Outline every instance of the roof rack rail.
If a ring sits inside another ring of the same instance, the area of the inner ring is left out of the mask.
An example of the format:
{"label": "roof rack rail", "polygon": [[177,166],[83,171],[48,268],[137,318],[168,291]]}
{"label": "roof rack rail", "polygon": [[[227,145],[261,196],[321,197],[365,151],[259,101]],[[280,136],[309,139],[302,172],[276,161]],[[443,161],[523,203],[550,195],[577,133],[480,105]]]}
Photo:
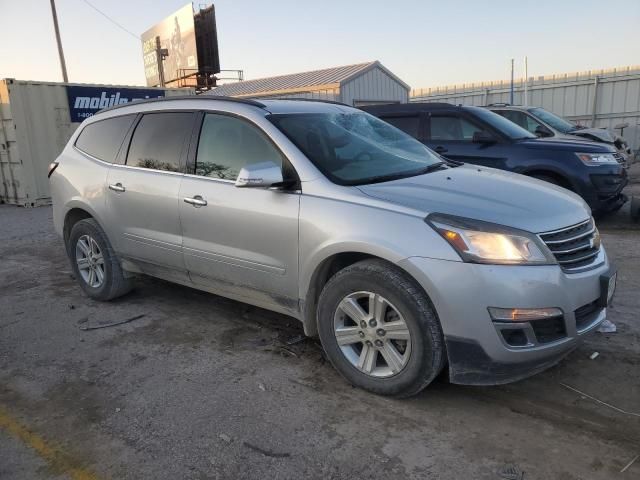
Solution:
{"label": "roof rack rail", "polygon": [[271,100],[279,100],[298,101],[319,102],[344,106],[351,107],[351,106],[345,103],[337,101],[323,99],[305,98],[296,98],[293,97],[289,98],[274,98]]}
{"label": "roof rack rail", "polygon": [[204,100],[227,101],[255,106],[261,108],[266,108],[264,104],[258,101],[250,99],[232,97],[209,95],[176,95],[173,96],[145,99],[112,106],[98,111],[97,114],[137,104],[144,104],[162,102],[174,100]]}
{"label": "roof rack rail", "polygon": [[511,104],[509,103],[500,102],[496,103],[492,103],[487,106],[491,107],[504,107],[511,106]]}

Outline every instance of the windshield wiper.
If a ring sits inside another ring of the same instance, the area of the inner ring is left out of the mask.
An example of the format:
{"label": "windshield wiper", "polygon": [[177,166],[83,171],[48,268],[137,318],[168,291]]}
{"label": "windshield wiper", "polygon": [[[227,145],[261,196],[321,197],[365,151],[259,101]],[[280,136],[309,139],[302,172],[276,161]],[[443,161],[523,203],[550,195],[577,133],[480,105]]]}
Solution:
{"label": "windshield wiper", "polygon": [[383,175],[365,178],[360,180],[358,180],[356,184],[361,185],[375,183],[379,183],[389,181],[421,175],[426,174],[439,169],[447,163],[444,162],[438,162],[427,166],[422,169],[399,173]]}
{"label": "windshield wiper", "polygon": [[419,175],[429,173],[436,170],[440,169],[442,166],[448,164],[444,161],[440,161],[442,162],[435,163],[423,168],[423,169],[419,170],[417,174],[416,172],[415,175]]}

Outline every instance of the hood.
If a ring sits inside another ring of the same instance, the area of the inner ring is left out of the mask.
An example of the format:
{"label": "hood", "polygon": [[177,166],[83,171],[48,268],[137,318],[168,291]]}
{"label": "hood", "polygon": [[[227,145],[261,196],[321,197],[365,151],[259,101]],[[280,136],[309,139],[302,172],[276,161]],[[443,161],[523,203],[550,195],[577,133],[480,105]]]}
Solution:
{"label": "hood", "polygon": [[383,183],[359,186],[362,192],[372,197],[421,211],[425,216],[431,213],[443,213],[492,222],[536,233],[563,228],[583,221],[591,217],[590,209],[580,197],[564,189],[545,182],[509,172],[488,168],[481,168],[464,165],[459,167],[445,169],[418,176]]}
{"label": "hood", "polygon": [[571,135],[582,137],[592,140],[609,143],[613,143],[615,140],[615,136],[609,131],[605,129],[599,128],[584,128],[570,132]]}
{"label": "hood", "polygon": [[617,150],[611,145],[600,143],[587,139],[583,139],[572,136],[556,136],[552,137],[519,139],[518,144],[534,149],[550,149],[576,152],[595,153],[613,153]]}

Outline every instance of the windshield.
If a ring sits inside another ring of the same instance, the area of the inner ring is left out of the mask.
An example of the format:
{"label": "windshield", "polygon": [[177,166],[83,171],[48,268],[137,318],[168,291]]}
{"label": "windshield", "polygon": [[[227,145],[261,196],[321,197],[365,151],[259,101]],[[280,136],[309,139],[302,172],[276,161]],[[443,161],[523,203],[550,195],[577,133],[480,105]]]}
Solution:
{"label": "windshield", "polygon": [[576,130],[576,125],[552,113],[541,108],[533,108],[528,111],[541,120],[562,133],[569,133]]}
{"label": "windshield", "polygon": [[268,116],[271,121],[332,181],[342,185],[356,185],[386,181],[425,173],[443,163],[441,158],[412,137],[377,118],[364,113],[355,113],[276,114]]}
{"label": "windshield", "polygon": [[477,107],[467,107],[479,118],[512,140],[517,140],[531,138],[538,138],[525,129],[502,116],[485,108]]}

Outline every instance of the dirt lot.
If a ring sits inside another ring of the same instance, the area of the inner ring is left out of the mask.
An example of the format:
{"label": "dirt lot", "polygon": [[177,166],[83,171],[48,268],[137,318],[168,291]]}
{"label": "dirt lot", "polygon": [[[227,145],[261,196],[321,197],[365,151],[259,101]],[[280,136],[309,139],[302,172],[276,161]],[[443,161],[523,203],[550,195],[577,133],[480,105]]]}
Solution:
{"label": "dirt lot", "polygon": [[[619,266],[619,288],[610,316],[620,330],[614,335],[595,334],[560,365],[533,378],[512,385],[489,388],[461,387],[439,380],[416,398],[399,401],[374,396],[349,386],[324,359],[318,344],[311,339],[296,343],[303,332],[295,320],[198,291],[147,278],[140,279],[134,292],[118,301],[104,304],[90,301],[75,284],[60,241],[53,233],[50,208],[26,209],[0,206],[0,479],[130,479],[301,478],[558,479],[640,479],[640,458],[621,472],[640,452],[640,232],[621,216],[603,222],[603,238],[610,255]],[[145,315],[124,325],[92,330],[83,329],[137,316]]]}

